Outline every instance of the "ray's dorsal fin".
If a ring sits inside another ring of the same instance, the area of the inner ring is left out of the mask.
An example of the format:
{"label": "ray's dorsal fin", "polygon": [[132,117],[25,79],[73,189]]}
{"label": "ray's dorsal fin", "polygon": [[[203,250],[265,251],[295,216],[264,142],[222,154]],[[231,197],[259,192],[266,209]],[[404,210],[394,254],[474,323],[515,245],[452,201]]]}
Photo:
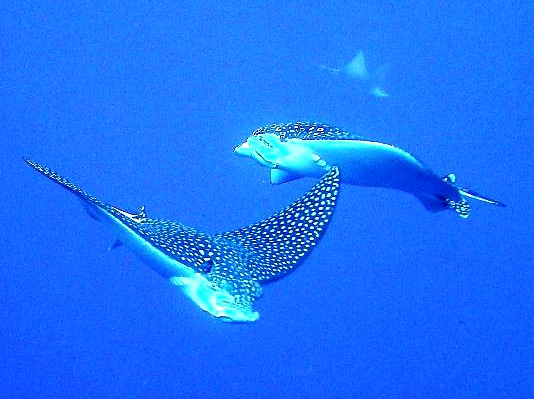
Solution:
{"label": "ray's dorsal fin", "polygon": [[291,272],[298,265],[320,240],[329,222],[334,210],[339,192],[339,173],[338,168],[334,166],[316,185],[300,198],[282,211],[273,216],[244,228],[220,234],[215,236],[239,243],[251,253],[248,262],[250,274],[253,280],[263,283],[278,279]]}
{"label": "ray's dorsal fin", "polygon": [[139,213],[135,214],[127,212],[116,207],[112,207],[115,211],[134,222],[139,223],[143,223],[147,221],[147,217],[145,209],[145,208],[144,204],[140,209]]}

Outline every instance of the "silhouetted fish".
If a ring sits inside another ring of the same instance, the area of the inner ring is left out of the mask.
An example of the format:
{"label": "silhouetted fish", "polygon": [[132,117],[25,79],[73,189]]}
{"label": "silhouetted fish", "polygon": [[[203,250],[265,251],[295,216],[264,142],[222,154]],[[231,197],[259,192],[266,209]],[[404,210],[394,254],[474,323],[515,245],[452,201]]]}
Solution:
{"label": "silhouetted fish", "polygon": [[326,71],[335,76],[342,76],[350,80],[357,82],[371,95],[377,97],[387,97],[389,96],[387,92],[381,88],[388,66],[384,65],[372,72],[369,72],[366,63],[364,54],[361,49],[356,56],[347,64],[340,68],[335,68],[320,64],[313,64],[321,69]]}

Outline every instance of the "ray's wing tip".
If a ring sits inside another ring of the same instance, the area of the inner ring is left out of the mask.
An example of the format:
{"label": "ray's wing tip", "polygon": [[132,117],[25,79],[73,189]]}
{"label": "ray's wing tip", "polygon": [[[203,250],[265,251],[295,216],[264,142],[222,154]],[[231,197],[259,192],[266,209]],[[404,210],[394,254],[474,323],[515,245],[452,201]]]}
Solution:
{"label": "ray's wing tip", "polygon": [[25,156],[22,157],[22,158],[24,162],[34,169],[41,172],[44,167],[38,163],[29,158]]}
{"label": "ray's wing tip", "polygon": [[33,168],[39,171],[41,171],[49,168],[35,161],[28,157],[24,156],[22,158],[25,163],[29,165]]}
{"label": "ray's wing tip", "polygon": [[31,159],[25,156],[21,157],[23,158],[24,162],[30,166],[37,171],[43,174],[48,175],[52,170],[44,165],[34,161]]}

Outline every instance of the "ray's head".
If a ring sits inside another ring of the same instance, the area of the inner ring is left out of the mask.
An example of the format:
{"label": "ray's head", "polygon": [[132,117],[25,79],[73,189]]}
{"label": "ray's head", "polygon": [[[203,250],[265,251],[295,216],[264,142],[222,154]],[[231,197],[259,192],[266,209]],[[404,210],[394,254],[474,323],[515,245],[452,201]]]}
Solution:
{"label": "ray's head", "polygon": [[[282,178],[281,181],[288,181],[308,174],[310,168],[314,171],[310,175],[319,176],[326,170],[325,165],[316,165],[318,157],[307,147],[306,142],[327,140],[331,141],[340,140],[350,140],[361,139],[361,137],[334,126],[316,122],[293,122],[295,123],[274,124],[256,128],[245,141],[234,149],[236,155],[253,159],[261,165],[268,168],[293,172],[295,176]],[[274,182],[280,180],[275,178]],[[270,181],[273,182],[273,176]]]}

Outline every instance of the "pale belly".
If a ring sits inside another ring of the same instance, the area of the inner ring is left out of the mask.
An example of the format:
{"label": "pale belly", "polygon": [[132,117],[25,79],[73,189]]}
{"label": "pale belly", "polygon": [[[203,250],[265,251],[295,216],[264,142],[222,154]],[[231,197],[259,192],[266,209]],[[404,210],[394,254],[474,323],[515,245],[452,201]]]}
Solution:
{"label": "pale belly", "polygon": [[115,236],[156,272],[166,278],[173,284],[181,288],[182,292],[198,306],[203,310],[216,317],[221,318],[226,321],[245,322],[252,322],[259,318],[258,312],[235,305],[233,296],[225,290],[214,288],[204,275],[168,256],[137,235],[133,231],[107,212],[101,211]]}
{"label": "pale belly", "polygon": [[143,239],[113,216],[106,212],[102,212],[108,225],[116,238],[119,240],[142,260],[146,264],[157,273],[166,278],[174,276],[183,277],[192,277],[195,273],[193,269],[168,256]]}
{"label": "pale belly", "polygon": [[[410,154],[396,147],[381,143],[357,140],[342,140],[338,141],[322,140],[310,141],[299,142],[309,151],[319,156],[330,166],[336,165],[339,167],[341,180],[346,183],[363,186],[390,188],[397,189],[417,195],[428,195],[446,198],[457,198],[458,194],[456,188],[443,180]],[[318,167],[309,169],[305,175],[319,177],[324,173],[324,169]]]}

